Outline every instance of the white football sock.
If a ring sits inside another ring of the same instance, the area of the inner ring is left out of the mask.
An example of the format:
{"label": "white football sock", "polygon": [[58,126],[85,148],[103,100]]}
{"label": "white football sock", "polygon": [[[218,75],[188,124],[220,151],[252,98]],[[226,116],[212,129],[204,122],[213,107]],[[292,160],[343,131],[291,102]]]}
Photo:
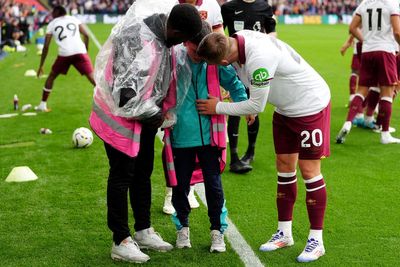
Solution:
{"label": "white football sock", "polygon": [[368,123],[372,123],[374,119],[374,117],[372,116],[366,116],[365,118],[365,122]]}
{"label": "white football sock", "polygon": [[47,109],[47,102],[43,101],[41,101],[39,105],[39,107],[43,109]]}
{"label": "white football sock", "polygon": [[323,244],[322,231],[324,230],[316,230],[310,229],[310,230],[309,234],[308,239],[314,238],[312,239],[319,240],[317,241],[321,244]]}
{"label": "white football sock", "polygon": [[278,229],[283,232],[285,236],[291,237],[292,235],[292,221],[278,221]]}

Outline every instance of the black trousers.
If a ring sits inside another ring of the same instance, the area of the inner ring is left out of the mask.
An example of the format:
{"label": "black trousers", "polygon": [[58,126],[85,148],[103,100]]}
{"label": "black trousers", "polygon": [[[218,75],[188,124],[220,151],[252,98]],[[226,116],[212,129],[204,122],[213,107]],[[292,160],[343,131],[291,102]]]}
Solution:
{"label": "black trousers", "polygon": [[196,154],[197,156],[203,173],[205,190],[208,209],[208,214],[211,225],[210,230],[221,230],[221,215],[224,204],[224,195],[221,180],[219,158],[221,153],[216,147],[208,146],[200,146],[202,147],[182,148],[173,148],[175,169],[178,183],[176,187],[173,187],[173,191],[172,202],[177,214],[180,224],[184,227],[189,227],[189,221],[188,217],[191,210],[187,197],[190,189],[190,183],[196,162]]}
{"label": "black trousers", "polygon": [[150,227],[151,185],[150,178],[153,170],[154,158],[154,141],[157,130],[142,127],[140,143],[140,150],[137,157],[131,157],[117,150],[108,144],[104,143],[110,166],[107,190],[107,205],[108,211],[107,215],[108,227],[113,233],[113,241],[118,244],[127,237],[131,236],[128,224],[128,191],[129,193],[130,205],[132,209],[135,221],[134,226],[135,231],[139,231]]}

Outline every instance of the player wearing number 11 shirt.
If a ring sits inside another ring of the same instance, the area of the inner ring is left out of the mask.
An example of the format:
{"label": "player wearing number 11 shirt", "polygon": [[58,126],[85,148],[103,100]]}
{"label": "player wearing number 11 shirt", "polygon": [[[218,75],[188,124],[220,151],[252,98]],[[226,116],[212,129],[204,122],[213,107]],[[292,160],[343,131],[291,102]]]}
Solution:
{"label": "player wearing number 11 shirt", "polygon": [[197,106],[200,114],[215,114],[238,115],[255,114],[263,111],[267,101],[276,107],[273,117],[273,136],[275,148],[278,180],[276,200],[278,212],[278,225],[277,230],[268,241],[260,246],[260,251],[270,251],[293,245],[292,228],[292,219],[293,209],[297,194],[297,186],[296,167],[299,166],[306,188],[306,202],[310,226],[310,230],[306,246],[297,259],[301,262],[315,261],[325,253],[322,237],[323,222],[326,205],[326,191],[325,184],[321,171],[321,158],[329,156],[330,102],[330,91],[328,86],[321,76],[290,46],[274,37],[258,32],[245,30],[237,32],[233,37],[227,37],[213,33],[205,37],[199,45],[197,53],[210,64],[217,64],[226,65],[230,63],[235,67],[241,80],[250,90],[250,100],[234,103],[219,102],[215,99],[199,100]]}
{"label": "player wearing number 11 shirt", "polygon": [[[350,133],[353,120],[360,109],[367,95],[369,87],[380,87],[379,111],[378,118],[380,118],[382,126],[381,139],[381,144],[396,144],[400,143],[400,139],[391,136],[389,132],[389,126],[392,110],[392,105],[395,87],[398,81],[397,66],[395,52],[398,51],[398,44],[400,44],[400,21],[399,17],[400,13],[398,1],[388,0],[363,0],[356,9],[355,14],[349,27],[351,34],[355,36],[358,40],[363,42],[361,60],[361,64],[359,84],[356,94],[351,103],[346,120],[336,139],[337,144],[343,144],[346,136]],[[365,119],[365,124],[370,124],[373,120],[372,115]]]}
{"label": "player wearing number 11 shirt", "polygon": [[[55,6],[52,12],[53,20],[48,24],[46,35],[45,42],[37,75],[39,78],[43,73],[43,67],[48,51],[51,39],[54,38],[58,46],[58,56],[53,65],[50,73],[46,81],[43,90],[41,103],[35,109],[38,111],[48,112],[47,101],[53,87],[53,83],[59,74],[67,74],[69,67],[72,65],[79,71],[81,75],[85,75],[94,86],[95,82],[93,78],[93,66],[87,53],[89,38],[80,21],[74,17],[66,15],[66,11],[64,7],[60,6]],[[79,35],[82,34],[84,38],[84,43]]]}

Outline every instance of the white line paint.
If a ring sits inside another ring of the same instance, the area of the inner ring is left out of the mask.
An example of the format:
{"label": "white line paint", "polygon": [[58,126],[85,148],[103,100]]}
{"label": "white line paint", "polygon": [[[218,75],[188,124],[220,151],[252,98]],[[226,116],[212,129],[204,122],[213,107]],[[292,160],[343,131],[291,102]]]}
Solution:
{"label": "white line paint", "polygon": [[[256,255],[250,246],[243,237],[238,230],[232,221],[228,217],[227,219],[228,227],[226,231],[226,236],[231,246],[238,255],[245,265],[249,267],[260,267],[264,266],[260,260]],[[199,196],[203,204],[207,207],[206,202],[204,184],[195,184],[195,190]]]}
{"label": "white line paint", "polygon": [[101,45],[96,37],[87,25],[83,24],[82,24],[84,28],[87,32],[89,36],[92,40],[98,49],[100,50],[101,46]]}
{"label": "white line paint", "polygon": [[[227,217],[228,227],[226,231],[226,236],[233,249],[239,256],[242,261],[246,267],[262,267],[264,266],[260,260],[246,241],[240,233],[234,223]],[[195,190],[204,205],[207,206],[206,202],[204,184],[195,184]],[[164,132],[159,129],[157,135],[162,144],[163,136]]]}
{"label": "white line paint", "polygon": [[[240,233],[237,228],[231,220],[227,217],[227,222],[229,226],[226,232],[226,236],[231,246],[234,250],[239,256],[243,263],[248,267],[262,267],[264,266],[260,260],[256,255],[250,246],[243,237]],[[200,183],[195,186],[195,190],[200,198],[203,204],[207,206],[206,202],[204,184]],[[91,30],[85,24],[85,28],[89,36],[93,41],[99,50],[101,46],[99,42]],[[158,130],[157,136],[162,143],[163,135],[163,131]]]}

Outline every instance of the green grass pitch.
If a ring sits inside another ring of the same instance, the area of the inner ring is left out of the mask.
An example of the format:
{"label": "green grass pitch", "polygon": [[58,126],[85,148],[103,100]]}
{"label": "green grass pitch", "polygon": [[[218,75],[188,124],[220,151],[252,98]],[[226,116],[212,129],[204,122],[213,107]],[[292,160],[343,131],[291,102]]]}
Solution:
{"label": "green grass pitch", "polygon": [[[31,117],[19,116],[0,120],[0,266],[116,266],[110,258],[111,234],[106,225],[106,189],[108,165],[102,142],[96,137],[92,147],[85,149],[73,149],[71,145],[71,133],[78,127],[88,127],[88,116],[91,108],[93,87],[72,68],[66,76],[60,76],[56,81],[48,104],[52,112]],[[327,254],[311,266],[396,266],[399,261],[399,247],[400,235],[398,229],[400,219],[399,190],[399,169],[398,158],[400,146],[379,144],[379,135],[365,130],[354,128],[344,145],[334,145],[334,139],[345,118],[348,95],[348,84],[351,50],[343,58],[338,50],[347,37],[347,25],[296,26],[278,25],[279,37],[291,45],[325,78],[331,89],[332,96],[331,157],[323,161],[322,172],[327,182],[328,202],[325,221],[324,240]],[[295,242],[293,247],[270,253],[258,252],[259,245],[265,242],[276,229],[276,210],[275,206],[276,176],[271,129],[271,116],[273,108],[269,105],[261,116],[261,128],[256,149],[256,158],[253,164],[254,170],[246,175],[235,175],[226,171],[223,175],[223,183],[230,217],[263,264],[270,266],[297,266],[295,259],[304,247],[308,232],[304,185],[299,175],[299,192],[294,214],[293,231]],[[243,266],[242,261],[229,245],[226,254],[209,254],[209,226],[206,208],[202,205],[191,213],[192,250],[174,250],[169,253],[148,252],[152,259],[147,266]],[[0,62],[0,114],[11,113],[14,93],[19,96],[21,106],[28,103],[35,105],[39,103],[44,80],[23,76],[27,69],[37,69],[39,62],[34,45],[29,45],[27,53],[11,54]],[[165,240],[175,243],[175,230],[170,218],[161,212],[164,198],[164,181],[160,159],[161,143],[156,141],[155,167],[152,178],[152,224]],[[37,181],[18,184],[3,181],[14,166],[28,166],[40,177]],[[101,43],[105,41],[111,29],[110,24],[89,26]],[[45,73],[49,71],[56,54],[56,46],[53,41],[45,66]],[[399,106],[395,101],[391,125],[400,130]],[[241,125],[240,151],[244,154],[247,141],[244,119]],[[52,129],[53,135],[41,135],[38,130],[43,127]],[[90,54],[93,61],[98,50],[91,41]],[[123,263],[117,265],[128,266]]]}

